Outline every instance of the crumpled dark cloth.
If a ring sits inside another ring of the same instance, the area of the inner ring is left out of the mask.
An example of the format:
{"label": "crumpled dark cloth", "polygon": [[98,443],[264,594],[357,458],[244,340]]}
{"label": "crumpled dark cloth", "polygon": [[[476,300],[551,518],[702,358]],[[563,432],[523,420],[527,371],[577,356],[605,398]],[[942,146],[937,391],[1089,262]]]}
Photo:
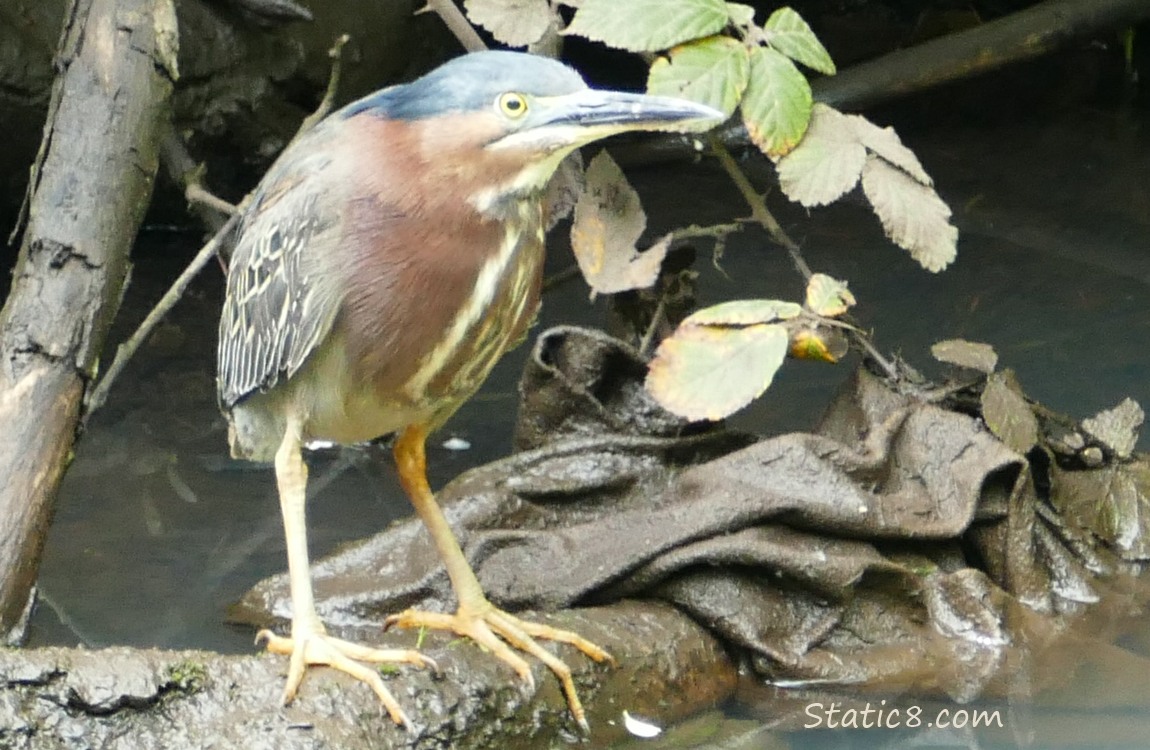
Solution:
{"label": "crumpled dark cloth", "polygon": [[[971,699],[1002,674],[1008,647],[1032,613],[1056,611],[1068,600],[1090,600],[1089,576],[1075,545],[1090,547],[1090,541],[1034,509],[1038,502],[1026,459],[992,436],[977,417],[944,408],[913,392],[899,393],[861,367],[834,400],[816,431],[757,440],[710,425],[691,424],[662,410],[643,389],[644,361],[629,347],[600,333],[557,327],[537,338],[523,381],[516,455],[463,474],[438,495],[491,601],[512,610],[595,605],[624,597],[656,597],[672,602],[711,629],[765,677],[780,684],[871,683]],[[450,612],[455,604],[447,578],[421,524],[413,518],[314,565],[313,573],[320,615],[335,626],[362,627],[408,607]],[[286,620],[290,609],[285,575],[257,585],[236,610],[239,619],[266,625],[269,613]]]}

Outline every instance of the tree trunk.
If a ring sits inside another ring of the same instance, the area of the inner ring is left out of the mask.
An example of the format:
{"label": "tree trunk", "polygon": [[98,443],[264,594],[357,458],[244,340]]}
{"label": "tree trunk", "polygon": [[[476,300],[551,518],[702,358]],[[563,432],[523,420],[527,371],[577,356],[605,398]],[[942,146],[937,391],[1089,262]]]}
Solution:
{"label": "tree trunk", "polygon": [[66,16],[56,64],[59,71],[29,192],[28,219],[10,294],[0,317],[0,478],[0,634],[16,635],[37,573],[39,554],[53,510],[56,489],[69,457],[86,386],[97,367],[97,359],[118,306],[129,269],[129,251],[150,199],[157,164],[160,127],[171,97],[177,35],[172,0],[77,0]]}

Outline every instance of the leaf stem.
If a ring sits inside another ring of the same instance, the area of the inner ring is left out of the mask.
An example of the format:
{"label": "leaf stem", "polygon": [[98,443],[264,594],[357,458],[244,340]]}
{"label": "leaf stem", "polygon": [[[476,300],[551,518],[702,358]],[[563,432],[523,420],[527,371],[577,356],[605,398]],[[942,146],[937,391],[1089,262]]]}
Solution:
{"label": "leaf stem", "polygon": [[745,222],[740,220],[732,222],[705,226],[693,225],[674,230],[671,234],[671,241],[676,242],[684,240],[703,238],[709,238],[717,240],[724,240],[732,233],[741,231]]}
{"label": "leaf stem", "polygon": [[665,290],[660,296],[657,306],[653,314],[649,325],[639,344],[639,352],[642,357],[648,357],[656,334],[664,319],[666,314],[666,303],[667,295]]}
{"label": "leaf stem", "polygon": [[802,255],[801,248],[785,231],[767,207],[762,195],[757,191],[725,145],[717,137],[711,136],[710,145],[720,164],[736,186],[751,210],[750,220],[762,226],[775,242],[787,250],[796,269],[808,282],[813,274]]}
{"label": "leaf stem", "polygon": [[[734,183],[751,210],[750,220],[762,226],[774,241],[787,250],[797,271],[809,282],[813,274],[802,255],[801,248],[785,231],[767,207],[763,196],[754,187],[723,142],[713,134],[709,139],[712,151],[725,171]],[[863,332],[852,326],[848,328],[848,334],[884,372],[892,380],[898,380],[898,372],[896,367],[882,355]]]}

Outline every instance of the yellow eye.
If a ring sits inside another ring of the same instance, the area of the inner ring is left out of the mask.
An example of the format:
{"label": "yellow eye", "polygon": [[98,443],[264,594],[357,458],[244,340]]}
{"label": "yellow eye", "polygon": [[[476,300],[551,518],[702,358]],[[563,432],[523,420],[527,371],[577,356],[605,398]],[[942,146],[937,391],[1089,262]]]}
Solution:
{"label": "yellow eye", "polygon": [[528,104],[526,98],[521,94],[512,92],[503,94],[499,97],[497,101],[499,109],[505,116],[514,119],[521,117],[528,111]]}

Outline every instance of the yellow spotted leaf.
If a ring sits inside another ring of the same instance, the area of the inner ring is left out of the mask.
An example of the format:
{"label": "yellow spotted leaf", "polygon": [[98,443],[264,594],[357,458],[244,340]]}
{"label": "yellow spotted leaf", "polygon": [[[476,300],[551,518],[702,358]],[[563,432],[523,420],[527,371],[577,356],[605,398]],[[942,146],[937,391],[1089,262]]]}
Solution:
{"label": "yellow spotted leaf", "polygon": [[841,281],[824,274],[816,273],[811,278],[806,289],[806,304],[809,309],[819,315],[827,317],[836,317],[845,313],[848,309],[856,304],[856,300],[847,287],[846,282]]}
{"label": "yellow spotted leaf", "polygon": [[767,389],[787,353],[789,336],[785,326],[774,324],[760,324],[743,327],[682,326],[660,345],[651,364],[646,382],[647,389],[660,404],[669,411],[692,420],[720,420],[745,406]]}
{"label": "yellow spotted leaf", "polygon": [[777,300],[752,299],[730,301],[702,309],[692,314],[683,321],[682,325],[742,326],[774,322],[796,318],[803,309],[796,303]]}
{"label": "yellow spotted leaf", "polygon": [[741,105],[744,123],[752,140],[764,153],[773,158],[781,157],[794,149],[806,132],[811,115],[813,100],[809,83],[791,60],[776,50],[765,47],[758,47],[751,51],[750,77]]}
{"label": "yellow spotted leaf", "polygon": [[666,57],[659,57],[651,66],[647,85],[649,93],[684,98],[716,108],[728,116],[733,113],[747,85],[749,74],[749,58],[746,46],[734,39],[724,36],[713,36],[674,47]]}
{"label": "yellow spotted leaf", "polygon": [[847,341],[839,332],[824,332],[808,329],[804,329],[796,332],[791,338],[789,353],[796,359],[812,360],[836,364],[847,352]]}

